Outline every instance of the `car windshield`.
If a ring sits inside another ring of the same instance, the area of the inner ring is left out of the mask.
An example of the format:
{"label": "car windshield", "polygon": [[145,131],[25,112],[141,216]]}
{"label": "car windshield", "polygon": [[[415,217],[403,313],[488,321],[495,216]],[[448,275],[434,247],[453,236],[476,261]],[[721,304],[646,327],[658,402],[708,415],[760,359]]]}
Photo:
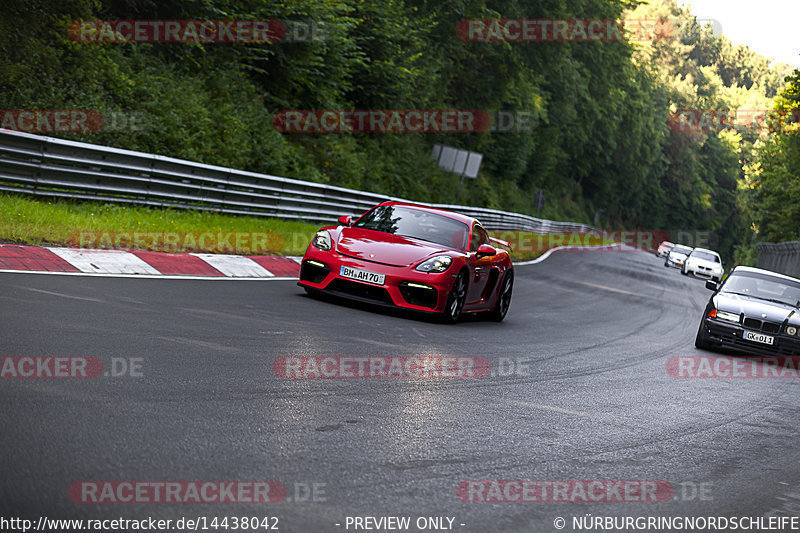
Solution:
{"label": "car windshield", "polygon": [[685,246],[679,245],[675,245],[672,249],[670,253],[677,253],[687,255],[691,253],[693,249]]}
{"label": "car windshield", "polygon": [[362,216],[353,226],[401,236],[413,238],[460,250],[466,250],[468,228],[466,224],[445,216],[414,208],[403,206],[379,206]]}
{"label": "car windshield", "polygon": [[781,302],[796,307],[800,307],[800,284],[786,279],[761,274],[749,273],[734,273],[729,277],[721,288],[720,292],[748,296],[775,302]]}
{"label": "car windshield", "polygon": [[715,255],[711,253],[707,252],[698,251],[694,251],[691,255],[692,258],[694,258],[712,262],[720,263],[720,258]]}

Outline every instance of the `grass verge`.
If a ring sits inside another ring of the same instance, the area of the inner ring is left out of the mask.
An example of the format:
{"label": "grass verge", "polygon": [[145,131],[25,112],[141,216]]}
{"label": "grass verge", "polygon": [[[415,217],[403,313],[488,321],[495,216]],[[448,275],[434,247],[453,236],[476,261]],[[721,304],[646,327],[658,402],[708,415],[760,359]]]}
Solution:
{"label": "grass verge", "polygon": [[95,248],[152,250],[174,252],[202,252],[217,253],[302,255],[319,225],[262,217],[231,215],[214,212],[177,209],[160,209],[108,203],[34,199],[17,195],[1,194],[0,199],[0,241],[7,243]]}
{"label": "grass verge", "polygon": [[[0,194],[0,242],[20,244],[115,249],[151,250],[155,251],[224,253],[248,255],[272,254],[302,256],[313,235],[321,225],[270,218],[234,215],[178,209],[162,209],[107,203],[41,199],[13,194]],[[569,234],[543,235],[520,231],[491,231],[491,236],[511,242],[513,250],[511,255],[514,262],[533,259],[541,255],[548,249],[561,244],[571,244]],[[604,239],[592,244],[606,244],[613,241]]]}

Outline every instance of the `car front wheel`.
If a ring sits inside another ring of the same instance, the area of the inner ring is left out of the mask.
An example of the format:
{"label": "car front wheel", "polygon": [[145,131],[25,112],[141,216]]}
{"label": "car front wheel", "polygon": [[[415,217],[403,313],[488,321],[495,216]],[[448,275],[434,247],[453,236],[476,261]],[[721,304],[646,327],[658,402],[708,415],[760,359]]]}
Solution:
{"label": "car front wheel", "polygon": [[502,321],[506,315],[509,308],[513,290],[513,270],[509,270],[504,278],[500,291],[497,302],[493,310],[490,312],[492,319],[498,322]]}
{"label": "car front wheel", "polygon": [[710,350],[713,346],[711,342],[707,338],[705,333],[704,322],[702,319],[700,325],[698,329],[695,341],[695,347],[699,349]]}
{"label": "car front wheel", "polygon": [[456,323],[460,316],[465,302],[467,291],[467,284],[466,277],[463,272],[458,274],[451,290],[449,294],[443,316],[445,322],[450,323]]}

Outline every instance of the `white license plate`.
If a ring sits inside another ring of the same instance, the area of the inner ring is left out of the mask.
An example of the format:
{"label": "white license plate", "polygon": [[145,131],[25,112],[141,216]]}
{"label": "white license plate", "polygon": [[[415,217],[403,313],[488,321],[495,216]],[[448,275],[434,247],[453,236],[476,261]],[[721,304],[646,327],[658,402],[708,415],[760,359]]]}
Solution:
{"label": "white license plate", "polygon": [[365,270],[357,269],[345,266],[340,266],[340,275],[346,278],[364,282],[379,285],[383,285],[385,282],[385,274],[379,274]]}
{"label": "white license plate", "polygon": [[751,331],[744,331],[744,339],[747,340],[764,344],[773,345],[774,343],[774,337],[760,333]]}

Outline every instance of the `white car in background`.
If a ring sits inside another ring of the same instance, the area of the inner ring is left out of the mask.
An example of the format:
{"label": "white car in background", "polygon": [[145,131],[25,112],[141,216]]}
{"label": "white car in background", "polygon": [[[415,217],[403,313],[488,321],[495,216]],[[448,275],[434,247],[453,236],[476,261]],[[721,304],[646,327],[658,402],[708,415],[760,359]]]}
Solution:
{"label": "white car in background", "polygon": [[668,253],[665,260],[665,266],[669,267],[682,269],[686,258],[693,252],[693,248],[683,245],[675,245]]}
{"label": "white car in background", "polygon": [[665,257],[669,252],[675,245],[668,241],[663,241],[658,247],[655,255],[658,257]]}
{"label": "white car in background", "polygon": [[723,264],[718,253],[711,250],[696,247],[683,263],[682,272],[685,276],[691,274],[697,277],[715,280],[718,284],[721,280],[724,272]]}

